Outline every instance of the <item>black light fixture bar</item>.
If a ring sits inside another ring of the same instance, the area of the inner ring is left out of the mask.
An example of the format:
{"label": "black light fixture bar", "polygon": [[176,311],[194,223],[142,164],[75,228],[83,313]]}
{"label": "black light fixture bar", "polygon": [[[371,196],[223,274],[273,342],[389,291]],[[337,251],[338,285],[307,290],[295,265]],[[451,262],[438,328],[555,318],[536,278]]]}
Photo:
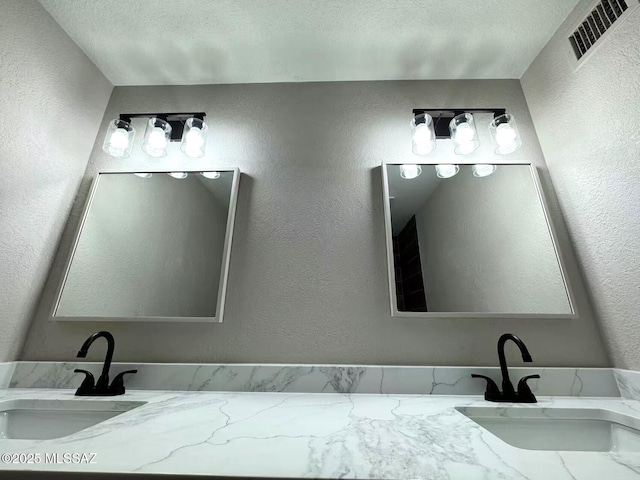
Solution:
{"label": "black light fixture bar", "polygon": [[486,109],[475,108],[471,109],[413,109],[413,113],[414,117],[421,114],[427,113],[433,118],[436,137],[438,139],[446,139],[450,138],[450,134],[449,125],[451,121],[455,116],[466,113],[493,113],[494,117],[495,118],[506,113],[506,109],[502,108],[488,108]]}
{"label": "black light fixture bar", "polygon": [[190,118],[195,118],[203,120],[206,115],[206,112],[185,112],[181,113],[144,113],[124,114],[120,114],[119,119],[130,123],[132,118],[150,118],[155,117],[164,120],[170,124],[172,128],[171,135],[171,141],[173,142],[181,140],[186,120]]}

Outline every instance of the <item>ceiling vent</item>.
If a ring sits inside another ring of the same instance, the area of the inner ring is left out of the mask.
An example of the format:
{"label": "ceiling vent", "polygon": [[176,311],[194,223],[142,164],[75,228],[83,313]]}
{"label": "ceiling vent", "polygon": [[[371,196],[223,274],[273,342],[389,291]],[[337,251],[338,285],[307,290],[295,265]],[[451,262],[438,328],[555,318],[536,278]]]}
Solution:
{"label": "ceiling vent", "polygon": [[597,2],[591,7],[591,11],[577,27],[573,32],[568,39],[573,51],[578,68],[608,36],[640,5],[640,0],[602,0]]}

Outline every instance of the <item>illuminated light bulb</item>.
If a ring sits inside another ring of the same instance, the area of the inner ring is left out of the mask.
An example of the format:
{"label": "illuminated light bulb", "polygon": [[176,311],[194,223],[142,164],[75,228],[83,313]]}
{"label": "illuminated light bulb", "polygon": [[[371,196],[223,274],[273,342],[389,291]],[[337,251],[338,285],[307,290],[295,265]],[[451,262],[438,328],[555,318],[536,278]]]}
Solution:
{"label": "illuminated light bulb", "polygon": [[150,133],[149,136],[148,142],[151,148],[158,149],[164,149],[166,146],[166,139],[165,132],[162,128],[158,127],[154,127]]}
{"label": "illuminated light bulb", "polygon": [[208,127],[204,121],[198,118],[193,117],[186,120],[181,141],[181,150],[188,156],[192,158],[199,158],[203,156],[205,150]]}
{"label": "illuminated light bulb", "polygon": [[422,170],[421,166],[417,165],[400,165],[400,174],[402,178],[408,179],[412,179],[417,177],[421,174]]}
{"label": "illuminated light bulb", "polygon": [[499,146],[504,147],[512,145],[516,140],[517,136],[515,131],[508,123],[504,123],[497,126],[496,131],[496,142]]}
{"label": "illuminated light bulb", "polygon": [[171,133],[171,125],[163,119],[152,117],[148,121],[142,148],[149,156],[156,158],[166,157],[167,149],[168,139]]}
{"label": "illuminated light bulb", "polygon": [[192,127],[186,135],[182,147],[182,149],[186,155],[190,157],[195,158],[201,157],[204,153],[203,147],[205,143],[205,139],[201,129],[197,127]]}
{"label": "illuminated light bulb", "polygon": [[187,178],[188,174],[187,172],[168,172],[168,175],[174,178],[179,179],[183,179]]}
{"label": "illuminated light bulb", "polygon": [[431,130],[428,125],[423,123],[424,124],[418,124],[415,128],[413,134],[413,140],[417,143],[430,142],[433,137]]}
{"label": "illuminated light bulb", "polygon": [[459,165],[450,165],[442,164],[435,166],[437,176],[444,179],[454,177],[459,171]]}
{"label": "illuminated light bulb", "polygon": [[102,148],[104,152],[115,158],[126,158],[130,155],[133,139],[135,135],[135,131],[131,126],[129,122],[120,119],[116,119],[109,122],[108,128]]}
{"label": "illuminated light bulb", "polygon": [[192,144],[188,144],[183,148],[183,152],[188,156],[192,158],[197,158],[202,156],[202,151],[201,147]]}
{"label": "illuminated light bulb", "polygon": [[411,122],[412,140],[412,150],[415,155],[426,155],[432,152],[436,146],[434,125],[432,117],[428,114],[425,113],[414,116]]}
{"label": "illuminated light bulb", "polygon": [[138,172],[133,174],[141,178],[148,178],[152,177],[152,173],[144,172]]}
{"label": "illuminated light bulb", "polygon": [[204,143],[204,138],[203,138],[201,129],[197,127],[192,127],[186,136],[186,142],[195,146],[201,147]]}
{"label": "illuminated light bulb", "polygon": [[435,148],[435,144],[431,128],[430,129],[429,125],[423,123],[415,126],[413,133],[413,153],[420,155],[427,155]]}
{"label": "illuminated light bulb", "polygon": [[489,130],[492,138],[495,149],[495,153],[498,155],[507,155],[512,153],[519,149],[522,145],[515,118],[513,115],[506,113],[496,117],[489,126]]}
{"label": "illuminated light bulb", "polygon": [[211,171],[207,172],[201,172],[201,175],[206,178],[211,179],[216,179],[220,178],[221,175],[220,172],[214,171]]}
{"label": "illuminated light bulb", "polygon": [[462,123],[457,126],[455,137],[455,141],[460,144],[467,144],[473,141],[475,136],[475,132],[473,128],[467,123]]}
{"label": "illuminated light bulb", "polygon": [[475,177],[485,177],[490,175],[496,171],[497,167],[496,165],[488,164],[477,164],[472,166],[472,172]]}
{"label": "illuminated light bulb", "polygon": [[127,131],[123,128],[117,128],[111,136],[110,143],[111,147],[118,149],[122,149],[122,150],[126,149],[129,143],[129,136]]}

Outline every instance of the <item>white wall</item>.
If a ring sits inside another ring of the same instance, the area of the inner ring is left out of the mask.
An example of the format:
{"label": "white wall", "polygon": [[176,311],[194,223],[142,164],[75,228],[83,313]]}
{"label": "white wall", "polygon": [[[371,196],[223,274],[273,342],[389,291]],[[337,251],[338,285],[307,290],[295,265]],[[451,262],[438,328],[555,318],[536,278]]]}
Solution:
{"label": "white wall", "polygon": [[[525,147],[507,159],[493,156],[486,127],[480,129],[486,147],[467,157],[466,161],[531,162],[540,168],[564,247],[567,240],[519,81],[442,81],[269,84],[115,88],[94,148],[82,187],[23,352],[22,359],[71,360],[88,334],[105,327],[115,334],[117,361],[177,362],[242,362],[497,365],[496,344],[499,334],[510,331],[523,337],[538,365],[608,366],[609,362],[576,273],[575,263],[569,259],[570,273],[577,287],[580,320],[501,320],[479,319],[437,320],[390,318],[380,165],[382,161],[407,162],[417,159],[411,152],[409,124],[413,107],[505,107],[517,116]],[[47,317],[90,181],[97,171],[125,168],[212,169],[237,166],[242,170],[224,324],[217,325],[143,324],[82,324],[50,322]],[[166,159],[149,159],[140,150],[140,133],[131,158],[125,161],[109,158],[100,148],[108,120],[124,112],[205,110],[211,127],[207,154],[201,160],[185,159],[175,143]],[[433,158],[452,159],[451,142],[440,144]],[[105,351],[98,347],[91,354],[97,361]]]}
{"label": "white wall", "polygon": [[563,213],[593,300],[594,308],[600,320],[606,344],[616,367],[640,369],[640,318],[639,314],[640,278],[640,10],[636,10],[578,71],[574,71],[563,50],[568,34],[583,17],[591,2],[583,0],[522,78],[522,84]]}
{"label": "white wall", "polygon": [[0,292],[0,362],[17,358],[80,182],[106,106],[112,90],[110,83],[41,6],[36,0],[0,0]]}
{"label": "white wall", "polygon": [[442,180],[416,214],[416,220],[427,303],[430,312],[488,312],[570,314],[571,310],[550,234],[534,182],[527,166],[500,166],[492,175],[481,178],[473,177],[470,166],[462,166],[460,172],[452,178]]}
{"label": "white wall", "polygon": [[[101,176],[74,257],[56,315],[120,317],[159,316],[182,317],[216,317],[217,299],[228,212],[228,208],[220,203],[196,174],[183,179],[177,179],[165,174],[157,174],[148,179],[129,174],[107,174]],[[204,180],[210,182],[231,182],[232,172],[216,180]]]}

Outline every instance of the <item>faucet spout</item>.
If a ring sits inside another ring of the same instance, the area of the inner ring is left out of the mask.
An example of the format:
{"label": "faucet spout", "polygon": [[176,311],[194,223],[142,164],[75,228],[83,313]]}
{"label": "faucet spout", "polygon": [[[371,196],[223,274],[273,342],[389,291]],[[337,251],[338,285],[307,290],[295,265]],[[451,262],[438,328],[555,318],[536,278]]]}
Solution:
{"label": "faucet spout", "polygon": [[508,394],[514,394],[515,390],[510,380],[505,355],[505,345],[508,340],[512,340],[517,345],[521,352],[523,361],[528,363],[532,362],[532,358],[526,346],[522,340],[514,334],[506,333],[499,338],[498,345],[498,351],[499,361],[503,379],[502,384],[503,393]]}
{"label": "faucet spout", "polygon": [[85,358],[91,345],[96,339],[101,337],[106,339],[107,343],[107,351],[103,367],[101,379],[105,378],[108,383],[108,374],[113,356],[115,343],[113,335],[106,331],[99,331],[90,336],[83,344],[76,357]]}

